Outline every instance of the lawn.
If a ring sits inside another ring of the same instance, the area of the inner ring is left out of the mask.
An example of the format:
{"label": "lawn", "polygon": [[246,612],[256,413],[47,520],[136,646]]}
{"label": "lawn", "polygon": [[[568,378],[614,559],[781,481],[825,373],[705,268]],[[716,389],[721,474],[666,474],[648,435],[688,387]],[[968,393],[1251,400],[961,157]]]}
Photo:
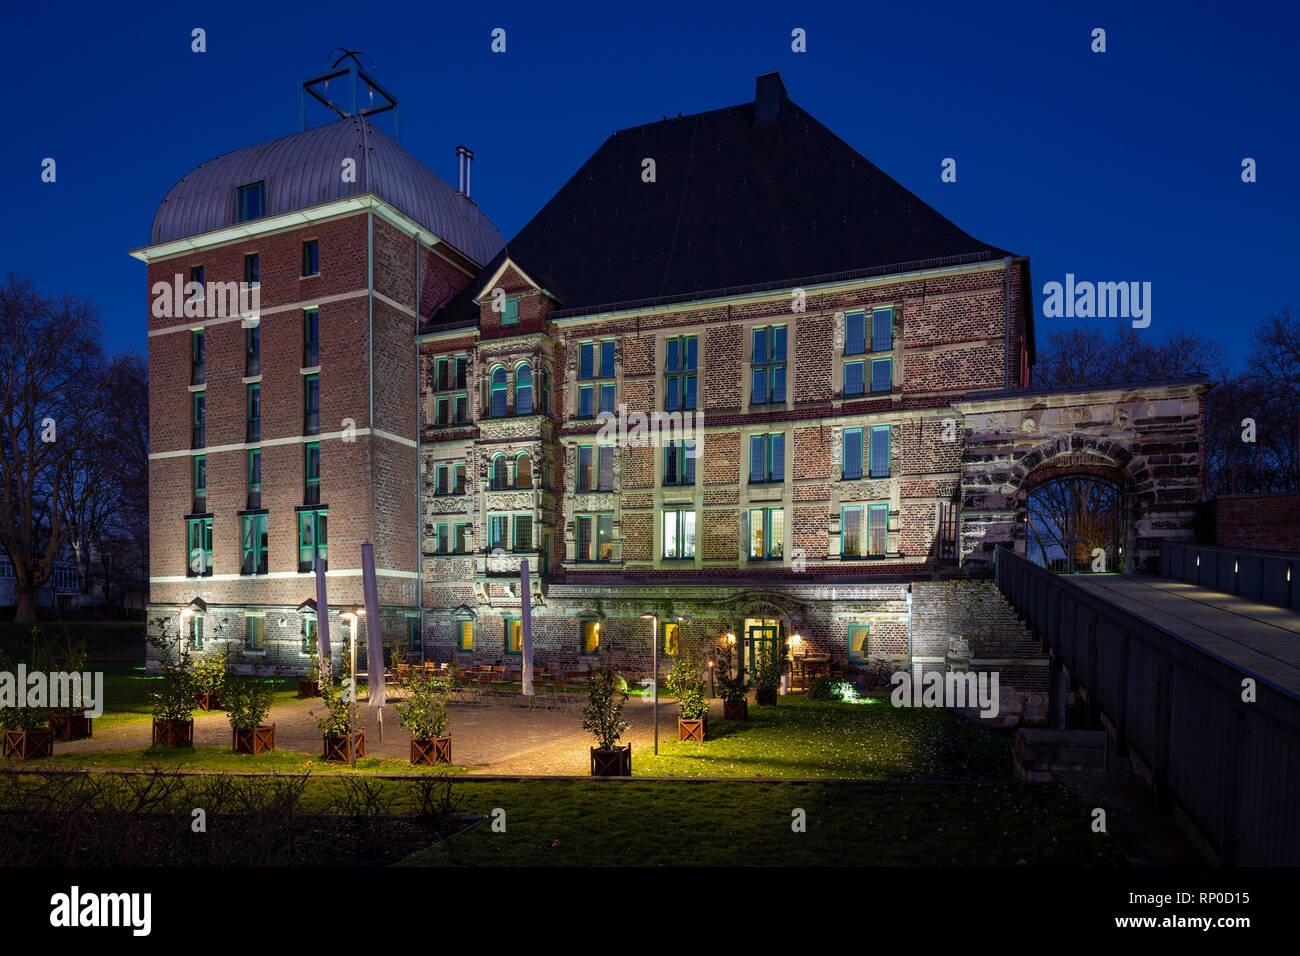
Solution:
{"label": "lawn", "polygon": [[[229,748],[209,747],[178,748],[160,747],[58,753],[53,756],[21,764],[24,768],[46,770],[64,770],[77,769],[96,770],[157,769],[168,770],[300,773],[352,773],[349,764],[324,761],[320,755],[280,750],[256,756],[234,754]],[[357,772],[388,774],[422,772],[404,759],[366,757],[357,760]],[[444,765],[438,770],[448,773],[459,773],[468,768],[457,765]]]}
{"label": "lawn", "polygon": [[[507,866],[964,865],[985,866],[1044,865],[1125,865],[1125,859],[1107,836],[1091,832],[1089,816],[1067,792],[1057,786],[822,782],[648,782],[540,781],[509,783],[464,781],[455,788],[463,810],[492,816],[495,807],[505,811],[505,832],[494,832],[489,821],[447,842],[412,854],[402,865],[445,866]],[[806,813],[806,832],[794,832],[795,809]]]}
{"label": "lawn", "polygon": [[942,709],[892,707],[887,700],[868,698],[866,703],[811,701],[802,695],[788,695],[775,707],[751,706],[745,722],[710,719],[705,744],[678,742],[675,716],[661,719],[659,756],[645,749],[633,751],[633,773],[638,776],[988,780],[1005,780],[1011,777],[1013,731],[983,728]]}

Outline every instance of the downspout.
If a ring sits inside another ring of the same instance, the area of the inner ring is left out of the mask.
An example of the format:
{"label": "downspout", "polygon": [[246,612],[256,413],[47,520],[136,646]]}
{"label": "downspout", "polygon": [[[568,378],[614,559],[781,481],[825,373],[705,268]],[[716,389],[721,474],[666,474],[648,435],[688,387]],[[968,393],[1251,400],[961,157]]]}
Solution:
{"label": "downspout", "polygon": [[1005,274],[1004,285],[1005,307],[1005,334],[1004,363],[1004,390],[1010,390],[1011,332],[1011,300],[1010,293],[1012,257],[1007,256],[1003,259]]}
{"label": "downspout", "polygon": [[421,394],[420,355],[419,334],[421,321],[420,304],[421,284],[420,280],[419,237],[416,233],[413,237],[415,257],[414,269],[415,275],[415,356],[414,368],[415,390],[414,420],[416,433],[415,446],[415,542],[417,553],[417,579],[416,583],[419,633],[420,637],[421,663],[425,660],[424,640],[425,628],[424,604],[423,599],[421,490],[420,470],[422,459]]}

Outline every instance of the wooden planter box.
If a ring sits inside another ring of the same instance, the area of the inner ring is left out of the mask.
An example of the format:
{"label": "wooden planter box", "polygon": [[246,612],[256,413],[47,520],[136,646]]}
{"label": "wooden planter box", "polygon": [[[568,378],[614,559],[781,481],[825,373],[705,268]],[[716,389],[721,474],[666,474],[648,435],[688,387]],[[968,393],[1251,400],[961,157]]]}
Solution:
{"label": "wooden planter box", "polygon": [[50,717],[50,726],[52,731],[57,739],[65,739],[88,738],[92,736],[92,719],[84,716],[84,710],[52,709]]}
{"label": "wooden planter box", "polygon": [[735,721],[745,721],[747,718],[747,708],[748,702],[746,698],[736,702],[723,702],[723,713],[724,719]]}
{"label": "wooden planter box", "polygon": [[756,704],[770,706],[777,704],[778,689],[774,688],[766,689],[760,688],[756,690]]}
{"label": "wooden planter box", "polygon": [[705,741],[707,730],[707,717],[698,719],[690,720],[678,717],[679,741],[694,741],[700,743]]}
{"label": "wooden planter box", "polygon": [[217,694],[206,692],[195,692],[195,702],[199,709],[205,712],[220,709],[221,705],[220,696]]}
{"label": "wooden planter box", "polygon": [[51,756],[53,751],[54,733],[50,730],[4,730],[3,736],[2,752],[4,757],[12,757],[20,759],[37,759]]}
{"label": "wooden planter box", "polygon": [[232,730],[232,752],[238,754],[257,755],[275,750],[275,742],[276,724],[270,725],[261,725],[251,730]]}
{"label": "wooden planter box", "polygon": [[351,762],[354,749],[357,759],[366,757],[365,736],[365,730],[356,730],[350,735],[346,734],[334,735],[324,735],[324,749],[323,760],[337,762]]}
{"label": "wooden planter box", "polygon": [[451,735],[441,737],[435,738],[418,738],[412,737],[410,743],[410,764],[417,765],[452,764],[452,740]]}
{"label": "wooden planter box", "polygon": [[156,746],[177,747],[193,747],[193,718],[186,720],[165,721],[154,719],[152,727],[152,744]]}
{"label": "wooden planter box", "polygon": [[590,748],[591,760],[591,776],[631,776],[631,744],[622,747],[611,750],[596,748]]}
{"label": "wooden planter box", "polygon": [[300,678],[298,682],[298,692],[297,696],[300,698],[310,698],[320,696],[319,681]]}

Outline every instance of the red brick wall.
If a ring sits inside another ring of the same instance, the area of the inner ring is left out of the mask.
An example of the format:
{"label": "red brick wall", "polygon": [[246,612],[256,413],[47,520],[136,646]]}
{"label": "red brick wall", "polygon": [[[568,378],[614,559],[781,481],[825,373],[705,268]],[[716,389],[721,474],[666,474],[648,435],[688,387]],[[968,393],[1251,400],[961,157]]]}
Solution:
{"label": "red brick wall", "polygon": [[1221,496],[1216,499],[1214,507],[1215,542],[1218,546],[1294,552],[1300,552],[1300,494],[1244,495]]}

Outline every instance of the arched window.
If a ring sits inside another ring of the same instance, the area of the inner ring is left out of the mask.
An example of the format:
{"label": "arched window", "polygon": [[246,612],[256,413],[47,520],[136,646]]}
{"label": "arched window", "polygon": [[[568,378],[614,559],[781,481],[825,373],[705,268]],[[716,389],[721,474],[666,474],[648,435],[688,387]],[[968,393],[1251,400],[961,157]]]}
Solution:
{"label": "arched window", "polygon": [[515,478],[515,487],[519,489],[530,489],[533,485],[531,459],[527,453],[520,453],[516,459]]}
{"label": "arched window", "polygon": [[491,479],[491,489],[496,490],[504,490],[509,488],[509,463],[505,454],[497,454],[493,460]]}
{"label": "arched window", "polygon": [[521,363],[515,370],[515,415],[531,415],[533,410],[533,394],[532,387],[533,381],[531,365]]}
{"label": "arched window", "polygon": [[543,367],[540,374],[540,413],[549,416],[551,412],[551,373],[549,367]]}
{"label": "arched window", "polygon": [[491,418],[506,417],[507,411],[507,377],[505,367],[498,366],[491,373],[490,400]]}

